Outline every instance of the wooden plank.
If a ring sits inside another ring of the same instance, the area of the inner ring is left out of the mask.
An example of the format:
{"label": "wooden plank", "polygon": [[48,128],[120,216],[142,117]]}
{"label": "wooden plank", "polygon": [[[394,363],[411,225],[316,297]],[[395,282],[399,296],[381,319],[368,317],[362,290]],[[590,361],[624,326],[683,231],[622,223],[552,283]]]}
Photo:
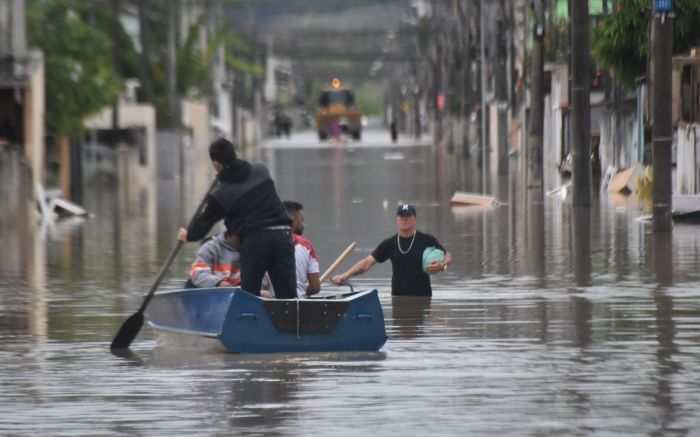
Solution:
{"label": "wooden plank", "polygon": [[462,205],[471,206],[494,207],[497,205],[497,201],[495,197],[482,195],[480,194],[464,192],[455,192],[453,196],[450,201],[451,205],[457,206]]}
{"label": "wooden plank", "polygon": [[608,188],[608,192],[613,193],[625,193],[629,194],[635,191],[634,183],[637,177],[644,175],[640,165],[635,165],[617,173],[612,177]]}
{"label": "wooden plank", "polygon": [[54,198],[50,200],[49,205],[52,211],[54,211],[58,208],[59,209],[67,212],[73,215],[82,216],[87,215],[87,211],[80,206],[72,202],[59,198]]}

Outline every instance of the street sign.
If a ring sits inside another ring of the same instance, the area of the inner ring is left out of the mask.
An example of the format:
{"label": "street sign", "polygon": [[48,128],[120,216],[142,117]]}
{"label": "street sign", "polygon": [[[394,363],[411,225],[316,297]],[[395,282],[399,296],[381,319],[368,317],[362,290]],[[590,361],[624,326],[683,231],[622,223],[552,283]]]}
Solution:
{"label": "street sign", "polygon": [[672,11],[673,7],[673,0],[654,0],[654,10],[658,12],[668,12]]}

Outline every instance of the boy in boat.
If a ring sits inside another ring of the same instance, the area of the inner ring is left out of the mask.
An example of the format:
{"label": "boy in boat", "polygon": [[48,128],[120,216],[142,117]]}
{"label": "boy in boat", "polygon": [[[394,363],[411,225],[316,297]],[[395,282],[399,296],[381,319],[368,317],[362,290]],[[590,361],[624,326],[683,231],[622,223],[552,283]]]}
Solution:
{"label": "boy in boat", "polygon": [[190,275],[185,288],[207,288],[240,286],[240,255],[238,251],[239,239],[234,233],[226,231],[215,236],[202,244],[191,267]]}
{"label": "boy in boat", "polygon": [[[240,257],[239,249],[240,241],[236,234],[228,230],[216,235],[201,246],[191,267],[190,276],[184,288],[239,287],[241,282]],[[265,290],[261,290],[261,297],[273,297],[270,293]]]}
{"label": "boy in boat", "polygon": [[177,236],[180,241],[197,241],[203,238],[219,220],[223,219],[227,229],[235,231],[241,240],[240,247],[241,289],[260,296],[261,282],[267,270],[278,298],[296,298],[296,283],[294,249],[291,231],[291,220],[280,200],[267,167],[261,163],[251,163],[237,158],[233,144],[224,138],[213,141],[209,148],[210,158],[220,183],[207,195],[207,206],[189,229],[181,228]]}
{"label": "boy in boat", "polygon": [[[432,296],[432,290],[429,275],[445,271],[452,260],[451,254],[447,252],[434,236],[416,230],[416,209],[414,205],[402,204],[397,209],[396,219],[398,233],[381,242],[371,254],[357,263],[346,272],[332,277],[332,281],[337,284],[345,283],[351,277],[368,271],[377,263],[382,263],[388,259],[392,261],[392,296],[399,296],[411,295],[416,296]],[[444,253],[444,259],[434,261],[424,267],[423,262],[424,251],[429,248],[436,248]]]}

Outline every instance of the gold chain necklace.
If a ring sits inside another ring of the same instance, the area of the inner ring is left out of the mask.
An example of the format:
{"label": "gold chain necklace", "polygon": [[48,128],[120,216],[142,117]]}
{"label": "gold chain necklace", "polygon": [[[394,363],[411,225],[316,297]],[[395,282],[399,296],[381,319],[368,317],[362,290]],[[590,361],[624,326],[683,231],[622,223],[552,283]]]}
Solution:
{"label": "gold chain necklace", "polygon": [[400,241],[400,234],[397,233],[397,241],[398,249],[401,254],[406,254],[410,251],[415,240],[416,233],[415,230],[410,244],[408,249],[405,251],[404,252],[401,248]]}

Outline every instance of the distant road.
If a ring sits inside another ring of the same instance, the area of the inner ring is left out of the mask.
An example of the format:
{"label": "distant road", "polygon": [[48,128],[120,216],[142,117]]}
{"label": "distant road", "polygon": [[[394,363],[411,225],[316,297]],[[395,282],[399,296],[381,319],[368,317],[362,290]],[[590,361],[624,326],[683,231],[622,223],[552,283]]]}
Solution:
{"label": "distant road", "polygon": [[[345,139],[343,147],[361,148],[366,147],[396,147],[427,146],[431,144],[431,138],[430,134],[424,134],[420,140],[410,137],[399,137],[399,141],[395,144],[391,144],[390,135],[388,130],[378,129],[365,129],[362,134],[362,139],[359,141],[354,141],[350,139]],[[311,130],[294,131],[289,139],[282,137],[278,138],[274,137],[265,139],[260,146],[262,148],[331,148],[337,145],[332,140],[320,141],[316,132]]]}

